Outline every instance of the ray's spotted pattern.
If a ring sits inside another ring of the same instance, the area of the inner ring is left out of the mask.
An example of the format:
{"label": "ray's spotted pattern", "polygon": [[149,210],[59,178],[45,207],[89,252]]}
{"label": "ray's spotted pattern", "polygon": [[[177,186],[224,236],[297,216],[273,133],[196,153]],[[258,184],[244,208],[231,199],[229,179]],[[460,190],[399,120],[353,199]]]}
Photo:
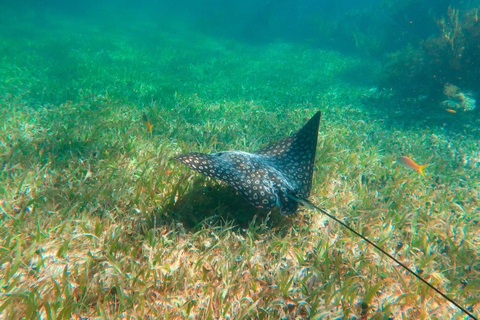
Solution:
{"label": "ray's spotted pattern", "polygon": [[317,112],[299,131],[291,136],[277,142],[272,143],[253,153],[241,151],[224,151],[211,154],[195,153],[189,153],[176,156],[171,159],[185,164],[194,170],[210,177],[223,181],[231,186],[250,203],[257,208],[272,209],[277,205],[280,209],[282,214],[288,215],[297,211],[299,205],[295,198],[308,199],[311,188],[319,125],[321,113]]}

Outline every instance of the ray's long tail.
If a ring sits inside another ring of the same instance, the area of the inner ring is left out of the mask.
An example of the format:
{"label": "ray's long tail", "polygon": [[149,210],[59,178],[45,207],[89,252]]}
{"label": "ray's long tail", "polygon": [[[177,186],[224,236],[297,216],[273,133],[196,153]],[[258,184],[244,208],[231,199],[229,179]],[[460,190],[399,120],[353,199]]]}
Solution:
{"label": "ray's long tail", "polygon": [[340,220],[330,213],[323,209],[316,206],[308,200],[298,198],[289,194],[288,196],[297,201],[305,207],[313,210],[317,210],[335,221],[365,241],[379,251],[391,259],[407,271],[436,292],[459,309],[464,313],[474,320],[480,320],[470,312],[450,298],[423,278],[419,275],[390,254],[388,253],[373,242]]}

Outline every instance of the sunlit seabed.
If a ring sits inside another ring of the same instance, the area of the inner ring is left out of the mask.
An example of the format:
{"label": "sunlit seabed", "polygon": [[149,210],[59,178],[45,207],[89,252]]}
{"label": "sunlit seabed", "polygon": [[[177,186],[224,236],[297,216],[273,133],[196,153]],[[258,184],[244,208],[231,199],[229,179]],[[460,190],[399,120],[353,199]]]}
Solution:
{"label": "sunlit seabed", "polygon": [[[47,26],[40,30],[33,22],[2,30],[0,67],[1,93],[0,135],[1,201],[1,314],[10,318],[71,316],[121,318],[243,317],[258,318],[300,317],[322,318],[392,316],[413,319],[424,317],[463,318],[459,311],[354,236],[316,212],[304,210],[289,218],[249,208],[230,189],[167,160],[177,154],[190,151],[255,150],[270,141],[282,138],[299,129],[318,109],[323,112],[311,200],[344,220],[404,262],[465,307],[479,302],[479,173],[478,122],[463,123],[468,115],[446,115],[429,122],[428,116],[413,118],[415,110],[402,110],[386,91],[345,81],[346,75],[367,69],[371,62],[331,52],[278,43],[257,47],[174,30],[162,31],[149,22],[103,32],[100,26],[57,16],[46,16]],[[407,155],[420,164],[430,163],[426,177],[393,163],[399,155]],[[152,139],[141,119],[144,112],[154,126]]]}

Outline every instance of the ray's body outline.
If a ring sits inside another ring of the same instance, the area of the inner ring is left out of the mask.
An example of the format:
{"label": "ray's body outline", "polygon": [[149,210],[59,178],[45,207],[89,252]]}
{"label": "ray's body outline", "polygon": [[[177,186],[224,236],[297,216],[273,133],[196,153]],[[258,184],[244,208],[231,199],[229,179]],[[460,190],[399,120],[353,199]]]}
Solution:
{"label": "ray's body outline", "polygon": [[298,132],[282,140],[269,144],[257,151],[250,153],[243,151],[224,151],[208,154],[195,152],[178,155],[171,159],[189,166],[191,169],[208,176],[223,181],[232,187],[251,204],[257,208],[266,209],[272,209],[278,206],[283,215],[295,214],[300,204],[289,195],[307,200],[311,190],[313,173],[321,112],[317,112]]}

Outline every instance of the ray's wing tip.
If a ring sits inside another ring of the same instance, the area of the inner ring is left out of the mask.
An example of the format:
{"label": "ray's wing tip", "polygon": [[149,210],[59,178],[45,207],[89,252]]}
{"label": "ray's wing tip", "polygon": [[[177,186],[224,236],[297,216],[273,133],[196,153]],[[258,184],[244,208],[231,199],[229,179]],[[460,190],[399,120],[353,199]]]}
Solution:
{"label": "ray's wing tip", "polygon": [[320,125],[320,122],[322,117],[322,113],[321,111],[317,111],[311,118],[311,119],[303,126],[308,128],[317,127],[317,129]]}
{"label": "ray's wing tip", "polygon": [[319,125],[321,120],[322,114],[322,112],[321,111],[317,111],[304,126],[305,127],[311,127],[313,125]]}
{"label": "ray's wing tip", "polygon": [[170,158],[169,161],[175,161],[183,163],[185,163],[185,160],[194,159],[204,158],[210,156],[207,154],[196,152],[191,152],[193,153],[188,153],[180,154]]}
{"label": "ray's wing tip", "polygon": [[185,160],[191,158],[192,154],[190,153],[186,153],[184,154],[180,154],[170,158],[169,161],[176,161],[182,163],[184,163]]}
{"label": "ray's wing tip", "polygon": [[174,161],[181,162],[181,157],[185,155],[183,154],[179,154],[181,155],[177,155],[173,157],[169,158],[169,161]]}

